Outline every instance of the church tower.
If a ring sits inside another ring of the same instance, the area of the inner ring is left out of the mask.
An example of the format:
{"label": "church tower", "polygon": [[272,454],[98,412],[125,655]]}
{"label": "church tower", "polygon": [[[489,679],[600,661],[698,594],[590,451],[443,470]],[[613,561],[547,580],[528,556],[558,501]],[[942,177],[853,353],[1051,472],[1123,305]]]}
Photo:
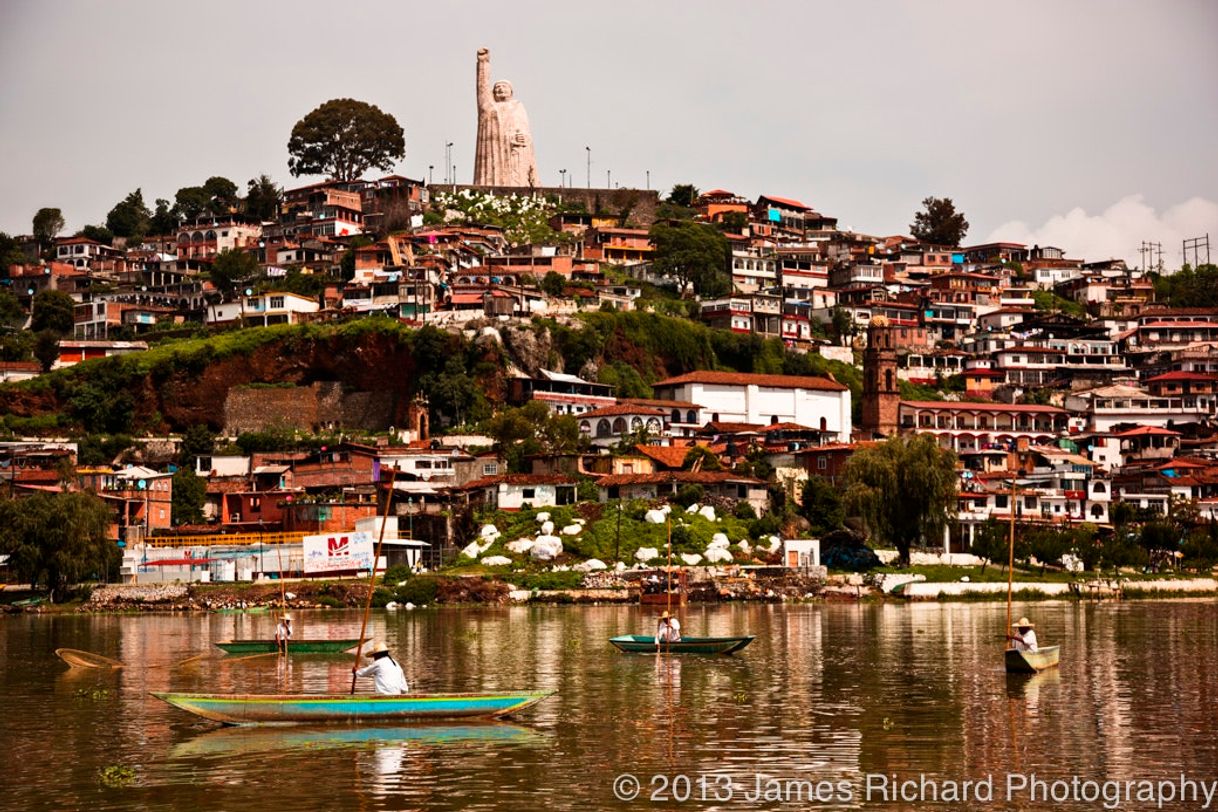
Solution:
{"label": "church tower", "polygon": [[889,437],[897,434],[898,420],[898,405],[900,398],[897,374],[897,357],[892,328],[885,317],[877,316],[872,319],[868,329],[867,347],[864,352],[864,377],[862,397],[862,416],[860,426],[864,431]]}

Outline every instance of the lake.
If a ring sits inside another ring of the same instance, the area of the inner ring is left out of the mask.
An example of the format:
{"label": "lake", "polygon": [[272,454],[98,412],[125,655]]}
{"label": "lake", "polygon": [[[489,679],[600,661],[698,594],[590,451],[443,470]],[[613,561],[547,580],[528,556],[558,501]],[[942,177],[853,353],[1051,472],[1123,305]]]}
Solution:
{"label": "lake", "polygon": [[[686,635],[758,635],[753,644],[735,657],[625,655],[606,643],[611,635],[653,632],[656,614],[625,606],[437,609],[374,613],[371,628],[403,664],[414,691],[549,689],[559,693],[511,722],[392,728],[222,728],[151,698],[148,691],[321,692],[350,690],[350,659],[343,657],[225,659],[213,641],[272,635],[274,615],[25,615],[0,618],[3,770],[0,809],[344,809],[645,808],[1098,809],[1108,793],[1123,792],[1116,809],[1200,809],[1186,794],[1218,779],[1218,603],[1212,600],[1017,604],[1015,611],[1034,619],[1042,645],[1062,645],[1061,668],[1030,677],[1006,675],[1001,656],[1005,604],[972,603],[752,605],[694,605],[681,613]],[[360,613],[349,611],[296,612],[298,637],[358,637]],[[117,672],[70,669],[52,653],[58,647],[85,649],[127,664]]]}

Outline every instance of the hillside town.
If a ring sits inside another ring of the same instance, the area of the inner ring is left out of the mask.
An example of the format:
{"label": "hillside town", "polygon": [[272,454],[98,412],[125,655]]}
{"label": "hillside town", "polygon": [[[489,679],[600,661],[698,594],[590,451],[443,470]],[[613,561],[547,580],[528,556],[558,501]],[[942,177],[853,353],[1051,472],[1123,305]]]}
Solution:
{"label": "hillside town", "polygon": [[[765,517],[775,501],[799,506],[812,479],[840,490],[848,461],[860,450],[900,435],[926,434],[955,455],[958,505],[941,538],[922,538],[919,545],[944,554],[968,554],[986,522],[1001,521],[1112,530],[1119,507],[1146,521],[1186,513],[1196,526],[1218,519],[1218,308],[1173,306],[1158,299],[1152,275],[1121,260],[1069,256],[1069,247],[996,243],[961,245],[838,229],[838,218],[790,197],[678,186],[665,198],[655,191],[558,187],[510,191],[445,185],[393,175],[374,180],[318,183],[274,192],[273,217],[243,214],[244,200],[214,198],[168,233],[15,239],[3,282],[17,332],[36,332],[40,308],[71,307],[71,330],[55,336],[53,351],[0,365],[9,385],[186,336],[368,319],[494,338],[537,321],[579,327],[586,313],[658,312],[747,338],[780,341],[784,352],[861,370],[852,386],[834,375],[698,369],[626,387],[612,366],[550,369],[542,357],[512,367],[502,407],[543,406],[540,414],[573,419],[579,441],[564,452],[508,458],[503,443],[468,426],[438,425],[421,390],[396,427],[374,392],[353,393],[333,382],[231,387],[209,421],[229,450],[182,459],[182,433],[136,439],[106,460],[82,464],[76,439],[13,430],[0,445],[0,471],[11,496],[68,488],[93,491],[112,509],[110,538],[129,546],[122,572],[129,580],[146,571],[150,545],[163,552],[204,543],[234,546],[352,530],[375,522],[391,470],[401,557],[417,567],[451,564],[471,537],[475,512],[664,498],[685,490],[690,499]],[[242,452],[234,443],[243,433],[282,430],[335,438],[322,448]],[[185,464],[206,485],[198,516],[174,515],[175,472]],[[708,549],[688,561],[730,561]],[[244,577],[272,568],[246,560]],[[170,572],[179,577],[196,569],[181,560]]]}

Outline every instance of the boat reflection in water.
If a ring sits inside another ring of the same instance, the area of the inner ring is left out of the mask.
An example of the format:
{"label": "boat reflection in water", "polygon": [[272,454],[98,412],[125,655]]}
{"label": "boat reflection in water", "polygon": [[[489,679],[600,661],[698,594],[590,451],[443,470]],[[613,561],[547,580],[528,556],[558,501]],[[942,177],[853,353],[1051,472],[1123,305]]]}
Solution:
{"label": "boat reflection in water", "polygon": [[175,745],[170,752],[171,758],[222,757],[279,751],[349,748],[384,748],[389,745],[394,750],[412,746],[442,746],[481,743],[520,745],[540,745],[550,740],[548,735],[528,727],[512,724],[488,722],[444,725],[407,725],[396,727],[231,727],[212,730]]}

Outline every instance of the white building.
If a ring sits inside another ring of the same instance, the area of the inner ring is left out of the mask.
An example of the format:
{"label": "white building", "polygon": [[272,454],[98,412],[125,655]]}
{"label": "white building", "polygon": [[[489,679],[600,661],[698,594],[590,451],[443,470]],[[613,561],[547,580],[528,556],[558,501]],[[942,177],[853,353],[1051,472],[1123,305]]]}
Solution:
{"label": "white building", "polygon": [[247,296],[243,295],[237,300],[207,308],[206,317],[208,323],[220,323],[240,320],[245,326],[267,326],[275,324],[293,324],[300,323],[302,314],[316,313],[320,307],[316,300],[289,292],[271,292]]}
{"label": "white building", "polygon": [[839,442],[849,442],[851,433],[851,395],[848,387],[828,378],[805,376],[791,376],[709,371],[696,371],[655,383],[653,387],[657,397],[700,404],[710,421],[764,424],[788,422],[836,433]]}

